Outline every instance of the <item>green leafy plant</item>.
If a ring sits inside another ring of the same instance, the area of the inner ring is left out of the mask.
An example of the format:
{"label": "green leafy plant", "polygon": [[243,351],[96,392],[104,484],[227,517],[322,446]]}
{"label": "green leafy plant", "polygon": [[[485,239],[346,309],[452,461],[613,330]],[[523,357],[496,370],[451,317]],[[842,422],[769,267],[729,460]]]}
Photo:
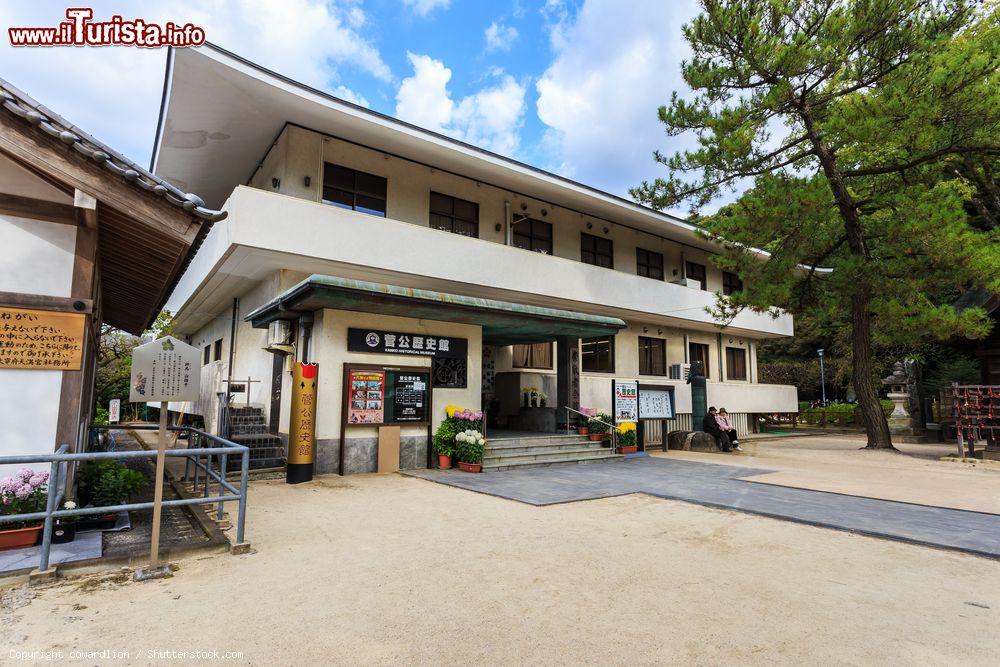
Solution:
{"label": "green leafy plant", "polygon": [[444,456],[452,456],[455,452],[455,436],[461,431],[453,419],[445,419],[439,426],[433,438],[433,444],[436,454]]}
{"label": "green leafy plant", "polygon": [[601,434],[605,434],[609,432],[612,418],[610,414],[603,412],[598,412],[587,421],[588,427],[591,433]]}
{"label": "green leafy plant", "polygon": [[119,462],[108,459],[88,461],[80,470],[80,495],[88,503],[98,507],[125,504],[131,495],[140,489],[146,482],[145,476],[140,472],[129,468]]}
{"label": "green leafy plant", "polygon": [[456,435],[456,454],[461,462],[473,464],[481,463],[483,457],[485,441],[480,432],[472,430],[467,430]]}

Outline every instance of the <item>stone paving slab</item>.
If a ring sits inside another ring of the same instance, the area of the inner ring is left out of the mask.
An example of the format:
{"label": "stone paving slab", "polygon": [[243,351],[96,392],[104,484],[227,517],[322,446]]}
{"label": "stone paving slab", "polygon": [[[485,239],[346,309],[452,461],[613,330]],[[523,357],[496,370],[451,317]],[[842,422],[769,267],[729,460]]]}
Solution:
{"label": "stone paving slab", "polygon": [[764,469],[645,457],[587,466],[559,466],[473,475],[455,470],[413,470],[406,473],[424,479],[539,506],[603,498],[635,493],[764,515],[770,517],[1000,558],[1000,515],[880,500],[855,496],[754,483],[751,477],[774,472]]}

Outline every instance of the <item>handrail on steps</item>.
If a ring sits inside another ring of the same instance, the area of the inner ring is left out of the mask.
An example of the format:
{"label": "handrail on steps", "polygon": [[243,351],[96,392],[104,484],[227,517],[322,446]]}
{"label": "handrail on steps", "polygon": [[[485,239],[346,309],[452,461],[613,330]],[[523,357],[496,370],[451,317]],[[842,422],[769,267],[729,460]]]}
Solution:
{"label": "handrail on steps", "polygon": [[588,420],[592,419],[597,422],[605,425],[609,427],[609,432],[611,435],[611,444],[612,448],[616,448],[616,426],[605,421],[572,408],[568,406],[562,406],[566,410],[575,413],[588,419]]}

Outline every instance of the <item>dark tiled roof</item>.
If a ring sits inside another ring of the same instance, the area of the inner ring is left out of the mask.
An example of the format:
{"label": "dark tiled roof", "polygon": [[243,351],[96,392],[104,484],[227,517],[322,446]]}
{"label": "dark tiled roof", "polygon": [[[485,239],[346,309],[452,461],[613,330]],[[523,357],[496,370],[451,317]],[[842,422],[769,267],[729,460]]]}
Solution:
{"label": "dark tiled roof", "polygon": [[226,218],[227,212],[208,209],[201,198],[192,193],[186,193],[123,156],[45,107],[0,77],[0,107],[36,126],[49,135],[63,142],[133,185],[155,195],[205,221],[213,222]]}
{"label": "dark tiled roof", "polygon": [[953,307],[960,312],[975,307],[980,307],[985,309],[990,314],[1000,306],[1000,297],[983,288],[976,287],[966,291],[954,302]]}

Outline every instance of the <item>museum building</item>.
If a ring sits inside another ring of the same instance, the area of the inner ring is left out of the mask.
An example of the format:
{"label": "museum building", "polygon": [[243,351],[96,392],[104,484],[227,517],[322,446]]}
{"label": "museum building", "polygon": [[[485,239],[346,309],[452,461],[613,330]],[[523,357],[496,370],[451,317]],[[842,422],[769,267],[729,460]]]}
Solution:
{"label": "museum building", "polygon": [[[292,373],[300,361],[318,364],[315,427],[317,472],[361,472],[379,469],[379,427],[399,425],[399,468],[429,466],[429,437],[449,405],[487,411],[489,432],[556,431],[574,423],[580,407],[610,409],[613,379],[630,379],[649,391],[674,389],[671,419],[651,418],[644,432],[648,444],[662,443],[663,432],[690,427],[690,394],[685,385],[685,365],[700,360],[706,369],[709,402],[727,407],[743,431],[751,428],[755,414],[796,411],[796,388],[758,383],[756,349],[761,340],[793,335],[792,316],[744,312],[723,328],[708,314],[717,294],[741,290],[739,278],[712,265],[717,246],[688,222],[336,98],[286,78],[214,46],[170,51],[151,171],[180,189],[195,190],[228,217],[215,223],[166,304],[176,314],[173,332],[203,350],[200,400],[171,408],[204,421],[208,430],[254,442],[257,465],[279,464],[290,432]],[[525,391],[533,388],[547,410],[525,410]]]}

